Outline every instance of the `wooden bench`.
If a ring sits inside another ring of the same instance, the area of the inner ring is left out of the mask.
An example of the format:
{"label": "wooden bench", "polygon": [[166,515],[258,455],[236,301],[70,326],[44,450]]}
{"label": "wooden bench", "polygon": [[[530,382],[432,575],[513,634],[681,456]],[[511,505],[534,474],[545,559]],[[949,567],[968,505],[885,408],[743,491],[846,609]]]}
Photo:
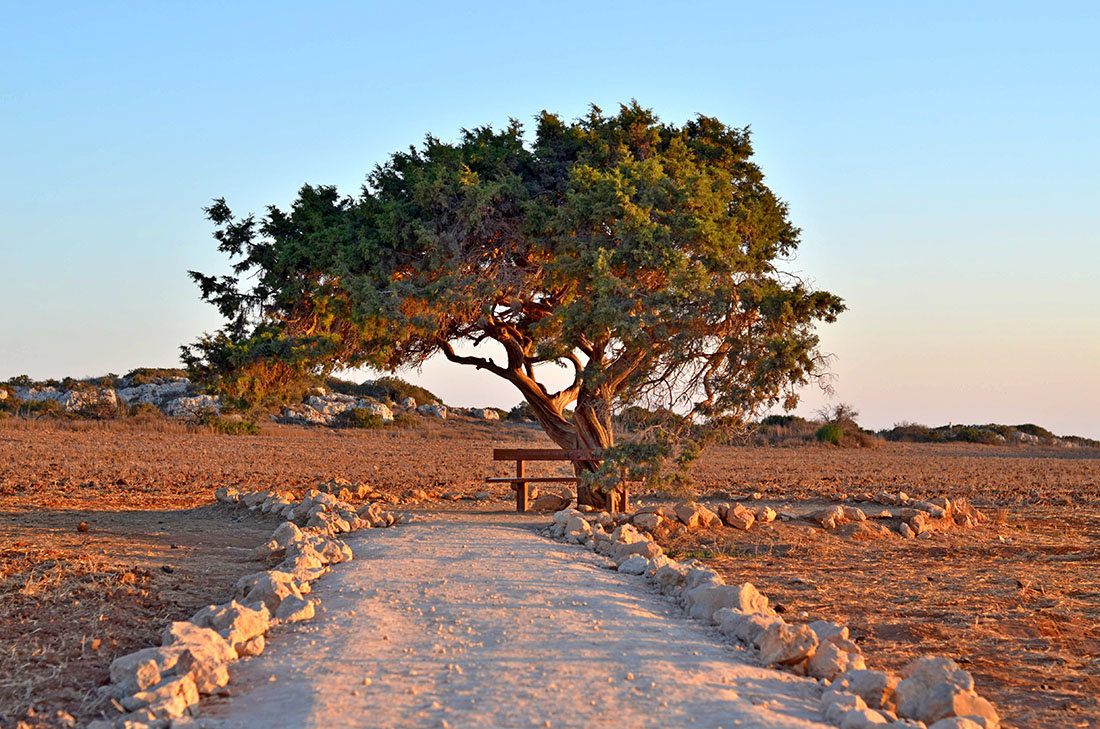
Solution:
{"label": "wooden bench", "polygon": [[[494,461],[516,461],[515,477],[491,477],[484,479],[490,483],[508,483],[516,492],[516,509],[520,512],[527,512],[529,504],[529,483],[578,483],[579,479],[574,476],[533,477],[525,475],[525,461],[564,461],[575,462],[602,461],[602,455],[600,451],[580,449],[571,450],[559,449],[493,449],[493,457]],[[623,486],[614,490],[608,497],[609,512],[628,511],[628,490]]]}

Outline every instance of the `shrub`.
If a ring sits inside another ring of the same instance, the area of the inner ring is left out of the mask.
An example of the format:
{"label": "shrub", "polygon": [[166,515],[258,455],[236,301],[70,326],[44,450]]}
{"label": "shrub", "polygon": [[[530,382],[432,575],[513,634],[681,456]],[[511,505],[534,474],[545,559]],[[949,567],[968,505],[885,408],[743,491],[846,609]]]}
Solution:
{"label": "shrub", "polygon": [[773,414],[762,419],[759,424],[763,427],[789,427],[796,424],[807,423],[806,419],[800,416],[783,414]]}
{"label": "shrub", "polygon": [[339,426],[347,428],[368,429],[377,429],[383,427],[385,423],[381,416],[373,412],[367,408],[352,408],[341,413],[337,420]]}
{"label": "shrub", "polygon": [[898,442],[914,442],[921,443],[942,441],[943,437],[940,432],[929,427],[915,423],[903,422],[897,424],[891,429],[882,434],[886,440]]}
{"label": "shrub", "polygon": [[157,406],[150,403],[138,403],[130,407],[129,416],[145,420],[162,419],[165,417],[163,413]]}
{"label": "shrub", "polygon": [[217,433],[228,435],[258,435],[261,431],[259,424],[253,420],[240,417],[223,416],[212,412],[199,414],[197,423]]}
{"label": "shrub", "polygon": [[995,444],[1001,442],[1002,439],[994,432],[988,429],[972,426],[965,426],[953,429],[953,434],[956,440],[963,442],[982,444]]}
{"label": "shrub", "polygon": [[529,404],[525,401],[521,401],[508,412],[505,417],[509,420],[518,421],[531,421],[535,420],[533,412]]}
{"label": "shrub", "polygon": [[1028,423],[1015,426],[1015,430],[1030,435],[1035,436],[1043,440],[1053,440],[1057,437],[1052,432],[1038,425]]}
{"label": "shrub", "polygon": [[178,377],[187,377],[187,371],[180,368],[137,368],[126,374],[125,378],[130,386],[136,386],[158,382],[166,379]]}
{"label": "shrub", "polygon": [[819,442],[828,443],[839,446],[844,438],[844,429],[839,425],[835,423],[827,423],[819,428],[815,433],[815,437]]}
{"label": "shrub", "polygon": [[431,392],[421,387],[414,385],[394,376],[384,376],[372,381],[368,380],[360,384],[332,377],[327,378],[324,383],[325,387],[335,392],[360,397],[368,397],[381,401],[388,401],[398,403],[408,397],[412,397],[418,405],[431,403],[442,404],[442,400]]}
{"label": "shrub", "polygon": [[415,417],[408,414],[399,412],[394,414],[393,420],[389,424],[390,427],[405,428],[416,427],[420,425],[420,421]]}

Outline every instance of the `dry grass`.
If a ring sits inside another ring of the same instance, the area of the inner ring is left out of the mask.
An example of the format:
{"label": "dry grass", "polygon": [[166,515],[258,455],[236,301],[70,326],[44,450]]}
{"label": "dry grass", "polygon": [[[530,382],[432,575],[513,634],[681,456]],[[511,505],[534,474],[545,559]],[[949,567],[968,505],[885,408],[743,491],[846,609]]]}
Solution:
{"label": "dry grass", "polygon": [[[36,707],[32,724],[51,726],[53,713],[63,709],[84,722],[95,715],[94,688],[106,680],[110,659],[153,643],[167,620],[186,618],[205,603],[223,600],[237,576],[254,568],[243,552],[265,538],[272,527],[210,504],[214,487],[300,489],[337,476],[399,494],[406,488],[461,492],[481,489],[486,475],[504,475],[509,465],[491,461],[492,447],[551,445],[536,428],[508,423],[423,421],[413,428],[347,431],[266,425],[260,436],[226,436],[172,422],[0,420],[0,727]],[[980,686],[1018,727],[1099,726],[1100,618],[1100,520],[1094,503],[1100,491],[1100,459],[1095,452],[950,444],[886,444],[876,449],[719,447],[707,452],[696,468],[704,490],[726,499],[761,492],[768,501],[825,499],[835,494],[884,488],[917,496],[966,496],[993,518],[982,528],[926,541],[853,542],[806,529],[715,532],[671,546],[687,552],[709,550],[714,563],[732,579],[752,581],[794,615],[802,612],[851,624],[873,665],[895,667],[915,653],[929,651],[969,657]],[[75,530],[81,520],[91,527],[87,533]]]}

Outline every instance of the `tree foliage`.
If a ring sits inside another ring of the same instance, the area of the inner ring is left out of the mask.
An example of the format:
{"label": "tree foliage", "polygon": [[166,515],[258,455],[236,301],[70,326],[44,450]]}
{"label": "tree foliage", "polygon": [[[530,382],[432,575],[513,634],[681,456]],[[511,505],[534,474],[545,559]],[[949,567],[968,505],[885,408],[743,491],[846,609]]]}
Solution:
{"label": "tree foliage", "polygon": [[[838,296],[813,289],[779,266],[797,249],[799,232],[753,160],[749,133],[702,115],[680,127],[663,123],[635,102],[608,116],[596,108],[572,123],[543,111],[530,141],[516,120],[500,131],[486,126],[464,131],[453,144],[428,136],[422,145],[394,154],[372,172],[357,196],[342,196],[333,187],[305,185],[288,211],[270,206],[263,216],[235,217],[223,199],[207,208],[221,250],[234,262],[231,276],[193,274],[205,299],[219,308],[227,324],[183,351],[190,368],[236,398],[262,398],[312,374],[365,365],[383,370],[418,366],[434,354],[493,373],[516,386],[549,436],[563,447],[612,447],[612,409],[621,404],[658,402],[691,415],[693,422],[743,422],[770,405],[794,406],[798,388],[821,370],[814,323],[833,320],[844,308]],[[572,383],[553,393],[538,380],[536,366],[554,362],[572,369]]]}

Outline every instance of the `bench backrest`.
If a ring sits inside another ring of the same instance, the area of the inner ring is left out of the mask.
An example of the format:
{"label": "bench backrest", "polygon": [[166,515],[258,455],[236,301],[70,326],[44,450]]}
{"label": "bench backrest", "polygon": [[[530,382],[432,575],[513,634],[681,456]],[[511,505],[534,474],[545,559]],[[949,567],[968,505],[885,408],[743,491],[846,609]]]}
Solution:
{"label": "bench backrest", "polygon": [[602,451],[586,449],[505,449],[493,449],[493,459],[510,461],[514,460],[533,461],[583,461],[602,460]]}

